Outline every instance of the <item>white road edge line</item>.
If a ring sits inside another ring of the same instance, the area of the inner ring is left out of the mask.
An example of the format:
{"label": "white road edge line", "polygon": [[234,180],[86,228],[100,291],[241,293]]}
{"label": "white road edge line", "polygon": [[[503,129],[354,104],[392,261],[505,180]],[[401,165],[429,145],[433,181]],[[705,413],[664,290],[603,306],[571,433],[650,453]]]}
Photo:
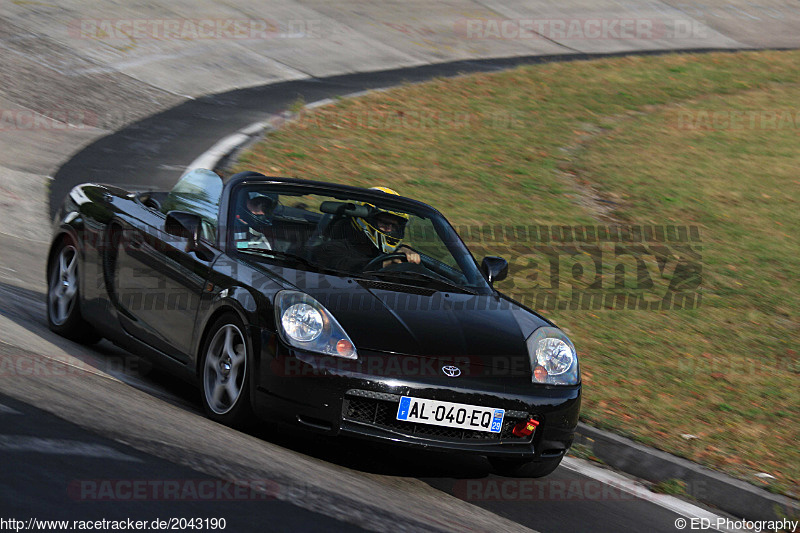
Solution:
{"label": "white road edge line", "polygon": [[30,436],[10,435],[0,435],[0,451],[9,452],[21,452],[77,456],[101,459],[112,459],[124,461],[141,462],[139,459],[103,445],[72,440],[43,438]]}
{"label": "white road edge line", "polygon": [[335,103],[336,100],[332,98],[326,98],[304,105],[305,109],[314,109]]}
{"label": "white road edge line", "polygon": [[[717,523],[717,519],[724,519],[724,518],[707,510],[672,496],[653,492],[643,485],[613,471],[595,466],[584,460],[568,457],[564,457],[561,466],[568,469],[596,480],[625,492],[637,498],[660,506],[688,519],[695,518],[703,518],[708,519],[713,523]],[[742,530],[722,530],[724,531],[737,532]]]}
{"label": "white road edge line", "polygon": [[0,404],[0,415],[21,415],[22,413],[10,407]]}
{"label": "white road edge line", "polygon": [[[290,123],[297,118],[295,113],[286,118],[281,114],[273,116],[273,120],[255,122],[220,140],[199,156],[186,167],[184,174],[195,169],[204,169],[213,170],[222,159],[249,141],[251,137],[266,131],[273,131],[285,123]],[[303,106],[304,109],[310,110],[334,104],[341,99],[355,98],[378,92],[384,92],[392,88],[385,87],[359,91],[347,94],[337,98],[326,98],[309,103]],[[275,126],[273,122],[277,117],[279,125]]]}
{"label": "white road edge line", "polygon": [[237,147],[249,140],[249,136],[245,134],[237,132],[220,140],[208,150],[202,154],[189,165],[188,170],[200,168],[212,170],[221,159]]}

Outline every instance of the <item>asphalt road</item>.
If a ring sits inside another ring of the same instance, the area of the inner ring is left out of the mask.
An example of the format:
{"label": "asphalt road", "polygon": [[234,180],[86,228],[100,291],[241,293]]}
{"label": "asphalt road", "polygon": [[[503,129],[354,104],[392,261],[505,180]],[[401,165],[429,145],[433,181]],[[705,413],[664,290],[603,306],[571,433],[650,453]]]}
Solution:
{"label": "asphalt road", "polygon": [[[275,494],[280,488],[270,480],[249,479],[224,481],[142,452],[98,435],[50,414],[0,394],[0,450],[3,454],[4,470],[0,480],[0,518],[27,521],[32,519],[66,521],[74,531],[78,521],[139,521],[143,522],[189,520],[208,529],[226,529],[230,531],[255,531],[267,528],[277,531],[360,531],[358,527],[295,506],[275,498]],[[109,526],[98,529],[113,529]]]}

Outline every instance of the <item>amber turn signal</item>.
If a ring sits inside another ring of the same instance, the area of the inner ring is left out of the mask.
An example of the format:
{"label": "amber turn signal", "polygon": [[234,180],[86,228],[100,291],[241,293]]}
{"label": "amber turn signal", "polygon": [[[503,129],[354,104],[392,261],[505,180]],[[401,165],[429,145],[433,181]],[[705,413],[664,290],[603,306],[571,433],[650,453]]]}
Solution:
{"label": "amber turn signal", "polygon": [[352,356],[354,350],[354,346],[350,341],[345,339],[340,339],[336,345],[336,349],[338,354],[344,357],[348,357]]}

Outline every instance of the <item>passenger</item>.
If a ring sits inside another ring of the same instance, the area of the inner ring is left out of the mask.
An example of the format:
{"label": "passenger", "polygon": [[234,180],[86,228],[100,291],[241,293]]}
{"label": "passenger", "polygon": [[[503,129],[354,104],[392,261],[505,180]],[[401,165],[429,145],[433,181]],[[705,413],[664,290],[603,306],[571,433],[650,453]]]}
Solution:
{"label": "passenger", "polygon": [[234,238],[237,248],[252,248],[268,250],[273,250],[272,214],[277,203],[273,198],[263,195],[257,195],[246,200],[236,216],[236,221],[234,229]]}

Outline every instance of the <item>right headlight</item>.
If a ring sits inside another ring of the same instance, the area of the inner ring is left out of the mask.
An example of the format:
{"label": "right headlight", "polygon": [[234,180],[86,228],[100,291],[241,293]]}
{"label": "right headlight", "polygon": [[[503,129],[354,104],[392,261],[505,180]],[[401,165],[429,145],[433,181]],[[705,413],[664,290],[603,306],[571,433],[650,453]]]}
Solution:
{"label": "right headlight", "polygon": [[275,312],[276,324],[282,338],[287,344],[303,350],[350,359],[357,359],[358,355],[355,347],[351,340],[342,327],[329,311],[316,300],[307,294],[298,291],[288,290],[278,292],[275,298]]}
{"label": "right headlight", "polygon": [[531,363],[532,377],[533,383],[539,383],[559,385],[575,385],[579,383],[580,377],[578,359],[574,346],[567,336],[558,328],[550,327],[541,327],[534,331],[527,340],[527,347]]}

